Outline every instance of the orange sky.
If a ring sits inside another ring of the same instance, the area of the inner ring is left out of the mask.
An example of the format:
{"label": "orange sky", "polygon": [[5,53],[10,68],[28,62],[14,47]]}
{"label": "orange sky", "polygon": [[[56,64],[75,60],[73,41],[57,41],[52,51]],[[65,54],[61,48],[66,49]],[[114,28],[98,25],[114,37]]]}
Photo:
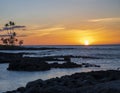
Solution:
{"label": "orange sky", "polygon": [[[18,25],[22,25],[26,26],[26,30],[22,31],[23,30],[16,30],[19,39],[23,39],[24,41],[24,45],[84,45],[86,41],[91,45],[102,44],[120,44],[120,10],[119,12],[120,6],[120,0],[21,0],[17,1],[17,0],[8,1],[2,0],[4,1],[0,1],[0,15],[1,13],[0,20],[0,26],[1,30],[4,25],[5,24],[10,21],[10,20],[15,22],[17,26]],[[5,34],[7,33],[1,31],[0,35]]]}
{"label": "orange sky", "polygon": [[[95,19],[87,20],[83,22],[79,25],[75,24],[76,25],[63,23],[65,25],[55,25],[49,26],[45,25],[41,26],[37,25],[32,26],[34,25],[28,26],[31,27],[26,29],[28,30],[24,31],[23,30],[23,34],[26,34],[26,32],[28,36],[24,37],[21,38],[23,38],[26,45],[32,44],[37,45],[35,44],[46,45],[82,45],[80,44],[84,45],[85,41],[88,40],[90,45],[103,44],[120,44],[120,29],[119,25],[120,18],[106,18],[102,19]],[[20,32],[19,34],[21,34]]]}
{"label": "orange sky", "polygon": [[[24,45],[84,45],[86,40],[88,41],[90,45],[103,44],[120,44],[120,22],[120,18],[105,18],[103,19],[96,19],[82,20],[79,24],[72,22],[71,23],[73,24],[65,23],[61,23],[62,25],[59,24],[55,25],[47,24],[49,25],[40,25],[36,24],[28,25],[24,31],[22,30],[16,30],[17,33],[19,37],[17,38],[24,40]],[[2,34],[6,34],[5,30]]]}

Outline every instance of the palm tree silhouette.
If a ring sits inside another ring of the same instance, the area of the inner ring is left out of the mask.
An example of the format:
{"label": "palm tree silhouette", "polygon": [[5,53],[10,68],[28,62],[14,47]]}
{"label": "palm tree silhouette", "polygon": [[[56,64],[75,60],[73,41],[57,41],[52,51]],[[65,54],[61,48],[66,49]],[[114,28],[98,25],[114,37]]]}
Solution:
{"label": "palm tree silhouette", "polygon": [[14,29],[15,23],[11,21],[9,21],[10,29],[10,43],[11,45],[15,45],[16,39],[15,41],[16,32],[15,34]]}
{"label": "palm tree silhouette", "polygon": [[2,41],[4,45],[8,45],[8,39],[7,38],[3,39],[5,38],[1,38]]}
{"label": "palm tree silhouette", "polygon": [[1,38],[1,42],[2,41],[4,45],[12,45],[12,46],[16,45],[16,43],[17,41],[20,46],[23,44],[23,40],[18,41],[18,39],[16,39],[15,25],[16,24],[12,21],[9,21],[8,23],[4,25],[5,29],[7,32],[7,34],[8,38]]}
{"label": "palm tree silhouette", "polygon": [[9,28],[10,31],[10,35],[11,34],[12,26],[12,21],[9,21],[10,30]]}
{"label": "palm tree silhouette", "polygon": [[10,28],[11,32],[11,34],[14,33],[14,29],[15,23],[11,21],[9,21]]}
{"label": "palm tree silhouette", "polygon": [[5,27],[7,31],[7,32],[9,36],[9,31],[8,30],[9,24],[5,24]]}
{"label": "palm tree silhouette", "polygon": [[20,40],[19,43],[20,47],[23,43],[23,40]]}

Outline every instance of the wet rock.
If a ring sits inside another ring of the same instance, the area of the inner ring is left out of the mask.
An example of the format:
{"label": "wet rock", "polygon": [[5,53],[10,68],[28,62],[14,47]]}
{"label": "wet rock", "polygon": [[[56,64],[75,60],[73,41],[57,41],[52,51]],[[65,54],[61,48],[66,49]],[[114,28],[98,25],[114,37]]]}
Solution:
{"label": "wet rock", "polygon": [[68,63],[71,62],[71,58],[70,60],[71,56],[64,56],[64,60]]}
{"label": "wet rock", "polygon": [[27,62],[20,62],[10,63],[8,68],[6,69],[9,70],[22,71],[39,71],[50,70],[50,67],[48,63],[44,62],[29,62],[25,61]]}
{"label": "wet rock", "polygon": [[8,63],[20,61],[23,55],[23,53],[15,53],[17,54],[11,53],[0,53],[0,63]]}
{"label": "wet rock", "polygon": [[[27,59],[25,59],[20,62],[14,62],[10,63],[7,69],[8,70],[23,71],[39,71],[50,70],[52,68],[71,68],[82,67],[84,66],[82,64],[78,64],[71,62],[69,62],[61,64],[57,63],[53,63],[49,64],[50,63],[44,62],[42,59],[42,61],[39,59],[25,58]],[[93,65],[87,64],[88,65],[84,65],[86,67],[95,67]]]}
{"label": "wet rock", "polygon": [[[120,71],[111,70],[109,71],[100,71],[84,73],[77,73],[69,76],[69,75],[64,76],[60,78],[55,78],[49,79],[44,81],[40,79],[35,81],[29,82],[26,86],[25,88],[18,88],[17,90],[6,92],[7,93],[120,93]],[[110,77],[114,78],[113,80],[109,79]],[[103,81],[102,81],[103,79],[105,80]],[[99,75],[99,79],[98,77]],[[103,78],[107,78],[105,79]]]}
{"label": "wet rock", "polygon": [[10,63],[8,68],[6,69],[8,70],[23,71],[39,71],[50,70],[52,68],[69,68],[84,67],[101,67],[93,64],[86,63],[78,64],[77,64],[73,62],[67,62],[60,64],[56,62],[57,63],[50,63],[50,64],[45,61],[46,60],[41,58],[37,57],[39,58],[35,57],[37,58],[33,57],[35,58],[29,57],[25,57],[23,58],[18,61],[17,60]]}
{"label": "wet rock", "polygon": [[51,68],[70,68],[83,67],[80,65],[72,62],[69,62],[61,64],[57,63],[54,63],[50,64]]}
{"label": "wet rock", "polygon": [[82,66],[85,67],[100,67],[100,65],[91,64],[87,63],[82,63]]}
{"label": "wet rock", "polygon": [[23,93],[25,90],[25,88],[23,87],[21,87],[17,89],[18,92]]}
{"label": "wet rock", "polygon": [[39,79],[40,80],[37,80],[33,82],[29,82],[26,86],[27,89],[31,88],[32,86],[33,88],[33,84],[34,86],[39,85],[39,87],[41,87],[46,84],[45,83],[43,80]]}

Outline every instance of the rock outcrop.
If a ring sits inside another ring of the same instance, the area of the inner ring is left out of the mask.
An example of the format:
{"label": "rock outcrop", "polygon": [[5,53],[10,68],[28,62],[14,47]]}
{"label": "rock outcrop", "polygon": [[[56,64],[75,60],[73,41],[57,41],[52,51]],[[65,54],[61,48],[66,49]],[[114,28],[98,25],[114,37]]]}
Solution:
{"label": "rock outcrop", "polygon": [[17,62],[22,59],[23,55],[23,53],[0,53],[0,63],[6,63]]}
{"label": "rock outcrop", "polygon": [[120,71],[117,71],[111,70],[109,71],[100,71],[94,72],[82,73],[78,73],[68,76],[64,76],[60,78],[54,78],[47,80],[44,81],[40,79],[35,81],[30,82],[25,86],[27,87],[21,87],[16,90],[12,91],[5,92],[8,93],[120,93]]}
{"label": "rock outcrop", "polygon": [[61,64],[56,62],[54,63],[48,63],[43,59],[39,58],[35,58],[27,57],[29,58],[25,57],[27,58],[22,58],[21,61],[15,62],[13,62],[9,63],[9,65],[7,69],[7,70],[20,71],[39,71],[50,70],[52,68],[70,68],[85,67],[99,67],[101,66],[97,65],[87,63],[77,64],[73,62],[68,62],[68,61],[64,63]]}

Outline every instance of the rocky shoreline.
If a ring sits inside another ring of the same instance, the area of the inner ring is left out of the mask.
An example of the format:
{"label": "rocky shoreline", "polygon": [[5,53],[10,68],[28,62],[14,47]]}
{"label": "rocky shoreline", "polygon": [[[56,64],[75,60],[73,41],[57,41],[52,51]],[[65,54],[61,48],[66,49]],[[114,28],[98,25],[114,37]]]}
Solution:
{"label": "rocky shoreline", "polygon": [[56,78],[58,77],[50,79],[44,81],[40,79],[38,80],[27,83],[28,84],[24,87],[21,87],[15,90],[11,91],[3,92],[6,93],[120,93],[120,71],[112,70],[110,70],[106,71],[99,71],[83,73],[74,73],[76,74],[63,76],[60,78]]}
{"label": "rocky shoreline", "polygon": [[[50,70],[52,68],[70,68],[85,67],[101,67],[98,65],[86,63],[77,64],[73,62],[71,62],[71,57],[69,56],[65,56],[60,60],[59,58],[49,57],[45,58],[47,57],[43,58],[45,57],[40,58],[38,57],[39,58],[35,57],[37,58],[33,57],[35,58],[29,57],[23,57],[18,61],[16,61],[9,63],[9,65],[7,69],[7,70],[18,71],[39,71]],[[63,63],[61,63],[61,64],[57,62],[49,63],[45,61],[60,61],[58,60],[63,61],[65,62]]]}
{"label": "rocky shoreline", "polygon": [[7,70],[18,71],[41,71],[50,70],[52,68],[70,68],[85,67],[101,67],[98,65],[86,63],[78,64],[71,62],[66,62],[61,64],[57,63],[52,63],[50,64],[46,62],[42,61],[43,62],[38,61],[34,62],[24,61],[26,62],[22,61],[24,62],[14,62],[13,64],[13,62],[9,64],[8,68],[7,69]]}
{"label": "rocky shoreline", "polygon": [[[22,55],[29,54],[31,53],[26,53],[22,52],[24,53],[0,53],[0,60],[1,60],[0,62],[3,63],[9,63],[9,65],[7,69],[7,70],[18,71],[39,71],[50,70],[52,68],[70,68],[85,67],[101,67],[98,65],[87,63],[85,63],[77,64],[73,62],[71,62],[71,58],[79,58],[80,56],[79,57],[77,56],[67,55],[69,56],[55,56],[39,57],[25,57]],[[49,63],[48,61],[52,62],[54,63]],[[61,61],[61,63],[57,63],[60,61]],[[87,57],[85,58],[89,58],[91,57]]]}
{"label": "rocky shoreline", "polygon": [[[55,78],[49,79],[44,81],[40,79],[35,81],[29,82],[25,87],[21,87],[15,90],[11,91],[3,92],[6,93],[120,93],[120,71],[118,70],[109,70],[107,71],[99,71],[83,73],[76,73],[72,75],[69,75],[63,76],[60,78]],[[75,68],[79,67],[80,68],[85,67],[83,68],[92,67],[100,67],[99,65],[86,63],[77,64],[73,62],[71,62],[71,58],[80,58],[95,59],[99,59],[98,57],[86,56],[79,56],[69,55],[63,56],[65,55],[58,56],[54,56],[36,57],[27,57],[23,55],[28,55],[32,53],[24,53],[26,52],[18,53],[4,53],[0,52],[0,63],[9,63],[7,70],[14,71],[42,71],[49,70],[52,68]],[[27,50],[24,48],[20,48],[22,49],[17,49],[20,50]],[[46,49],[46,48],[39,48],[42,50]],[[29,50],[33,50],[30,48],[26,49]],[[61,61],[64,63],[59,63],[59,61]],[[48,61],[52,62],[54,63],[49,63]],[[47,49],[51,49],[52,48],[48,48]],[[54,47],[53,49],[55,49]],[[34,48],[33,49],[34,51]]]}
{"label": "rocky shoreline", "polygon": [[53,56],[38,57],[24,57],[24,55],[30,55],[35,53],[28,53],[24,52],[18,53],[8,53],[0,52],[0,61],[1,59],[0,63],[9,63],[16,62],[20,62],[28,58],[29,59],[31,59],[28,61],[32,62],[37,61],[38,58],[40,62],[41,61],[70,61],[69,58],[78,58],[93,59],[99,59],[101,58],[89,56],[79,56],[67,55],[63,56],[65,55]]}

